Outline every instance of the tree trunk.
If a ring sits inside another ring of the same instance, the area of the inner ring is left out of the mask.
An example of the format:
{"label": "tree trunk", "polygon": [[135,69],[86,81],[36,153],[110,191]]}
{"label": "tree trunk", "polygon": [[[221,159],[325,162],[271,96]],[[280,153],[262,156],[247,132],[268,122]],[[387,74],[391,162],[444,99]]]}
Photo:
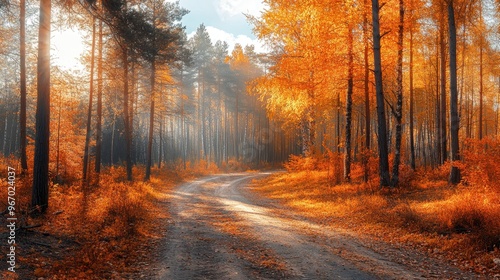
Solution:
{"label": "tree trunk", "polygon": [[446,50],[444,13],[445,15],[444,7],[444,3],[441,4],[441,15],[440,38],[440,80],[441,78],[440,89],[441,94],[440,103],[440,136],[439,134],[441,151],[440,160],[440,164],[442,164],[446,161],[447,157],[447,141],[446,137],[447,133],[446,124],[446,65]]}
{"label": "tree trunk", "polygon": [[151,85],[150,116],[149,134],[148,141],[147,155],[146,172],[145,176],[144,181],[149,181],[151,173],[152,157],[153,134],[154,132],[154,124],[155,102],[155,63],[154,58],[151,64],[151,74],[150,81]]}
{"label": "tree trunk", "polygon": [[413,170],[416,170],[415,155],[414,130],[414,99],[413,70],[414,65],[413,64],[413,5],[413,1],[411,1],[410,22],[410,35],[409,50],[410,54],[409,63],[409,99],[410,97],[409,106],[409,128],[410,134],[409,132],[410,142],[410,165]]}
{"label": "tree trunk", "polygon": [[124,96],[124,104],[123,113],[125,128],[126,149],[125,153],[126,159],[127,181],[133,181],[132,172],[132,160],[131,156],[132,142],[131,126],[129,114],[130,114],[129,109],[129,98],[128,75],[128,51],[125,46],[123,50],[123,62]]}
{"label": "tree trunk", "polygon": [[26,85],[26,45],[25,41],[26,25],[26,5],[25,0],[21,0],[20,3],[20,99],[20,148],[21,166],[23,174],[28,172],[26,149],[27,144],[26,127],[26,98],[27,94]]}
{"label": "tree trunk", "polygon": [[[450,133],[451,139],[451,161],[460,161],[459,148],[459,127],[458,104],[457,81],[456,49],[456,31],[454,11],[453,0],[448,0],[448,13],[449,35],[449,45],[450,67],[450,111],[451,129]],[[460,169],[454,164],[452,164],[449,180],[450,184],[457,184],[461,181]]]}
{"label": "tree trunk", "polygon": [[91,55],[90,78],[89,94],[89,98],[87,116],[86,134],[84,152],[83,164],[82,185],[84,188],[88,183],[87,173],[89,162],[90,143],[91,133],[91,124],[92,110],[93,98],[94,76],[94,66],[95,44],[95,37],[96,33],[95,22],[95,17],[93,17],[92,26],[92,36]]}
{"label": "tree trunk", "polygon": [[[97,110],[96,133],[96,147],[95,168],[95,172],[99,177],[101,165],[102,145],[102,91],[103,83],[102,70],[103,72],[102,65],[102,60],[103,40],[102,42],[103,36],[103,24],[102,20],[99,20],[99,30],[98,53],[97,78]],[[99,182],[99,180],[96,181]]]}
{"label": "tree trunk", "polygon": [[40,7],[39,32],[38,51],[37,74],[37,98],[36,121],[35,151],[34,160],[32,195],[31,206],[38,208],[43,214],[48,207],[49,155],[50,127],[50,32],[51,10],[51,0],[40,0]]}
{"label": "tree trunk", "polygon": [[365,182],[368,182],[369,177],[368,158],[368,151],[370,150],[371,130],[370,107],[369,84],[369,75],[370,71],[369,66],[369,57],[368,26],[368,19],[366,11],[367,1],[368,0],[364,0],[364,7],[365,5],[363,20],[364,51],[364,86],[365,108],[365,149],[363,153],[364,179]]}
{"label": "tree trunk", "polygon": [[352,28],[349,24],[348,31],[348,72],[346,100],[346,115],[345,138],[345,147],[344,170],[344,179],[348,182],[350,181],[351,163],[351,141],[352,119],[352,105],[353,83],[353,33]]}
{"label": "tree trunk", "polygon": [[484,32],[483,26],[482,9],[481,1],[479,1],[479,19],[480,33],[478,35],[480,36],[479,49],[479,115],[478,126],[479,124],[478,131],[478,138],[480,141],[483,137],[483,44],[484,44],[483,40],[483,35],[481,32]]}
{"label": "tree trunk", "polygon": [[379,20],[379,9],[380,9],[378,0],[372,0],[373,35],[374,68],[375,81],[376,87],[377,110],[378,124],[378,137],[379,159],[380,187],[389,186],[390,180],[388,157],[387,135],[384,97],[382,76],[381,55],[381,40]]}
{"label": "tree trunk", "polygon": [[399,169],[401,158],[401,150],[402,128],[402,117],[403,95],[403,50],[404,28],[404,0],[399,0],[399,18],[398,43],[397,66],[397,103],[395,113],[396,121],[395,144],[395,151],[392,174],[391,183],[391,187],[396,187],[399,182]]}

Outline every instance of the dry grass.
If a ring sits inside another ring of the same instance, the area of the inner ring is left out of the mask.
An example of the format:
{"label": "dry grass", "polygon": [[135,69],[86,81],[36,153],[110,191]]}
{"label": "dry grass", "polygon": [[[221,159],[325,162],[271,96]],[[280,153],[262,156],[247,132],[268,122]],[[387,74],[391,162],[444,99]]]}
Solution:
{"label": "dry grass", "polygon": [[[172,188],[182,181],[218,171],[214,165],[203,164],[195,166],[190,166],[186,169],[167,167],[161,169],[153,168],[150,182],[142,182],[144,168],[133,168],[135,182],[126,182],[124,168],[104,168],[100,177],[100,182],[83,189],[80,185],[77,172],[64,181],[72,184],[57,184],[52,177],[49,189],[49,207],[46,215],[34,218],[27,215],[29,202],[31,195],[31,177],[17,178],[17,202],[20,207],[16,213],[23,225],[42,225],[38,228],[18,231],[24,237],[19,240],[19,261],[21,265],[16,275],[4,274],[0,278],[31,279],[41,277],[48,279],[87,279],[134,278],[136,274],[145,270],[143,264],[152,261],[155,247],[165,236],[166,223],[169,217],[166,209]],[[0,159],[0,170],[7,170],[7,166],[18,166],[17,159]],[[3,190],[0,194],[0,211],[6,208],[7,194]],[[0,178],[2,185],[7,178]],[[4,253],[0,261],[5,259]]]}
{"label": "dry grass", "polygon": [[495,274],[500,272],[499,267],[494,264],[493,259],[500,257],[500,195],[493,188],[483,187],[479,188],[470,186],[449,187],[444,178],[435,181],[426,179],[426,173],[406,175],[411,187],[391,191],[374,188],[373,184],[355,183],[330,186],[328,171],[305,170],[275,175],[255,184],[254,189],[264,196],[280,200],[285,204],[304,215],[324,224],[332,224],[377,237],[393,243],[404,243],[442,257],[447,257],[462,268],[468,270],[473,270],[480,273]]}

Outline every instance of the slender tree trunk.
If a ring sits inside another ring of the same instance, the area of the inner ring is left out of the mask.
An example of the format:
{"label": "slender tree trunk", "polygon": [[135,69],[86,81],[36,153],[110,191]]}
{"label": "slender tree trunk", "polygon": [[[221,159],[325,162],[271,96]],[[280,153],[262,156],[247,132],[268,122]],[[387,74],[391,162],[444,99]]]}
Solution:
{"label": "slender tree trunk", "polygon": [[[159,132],[159,149],[158,156],[159,154],[158,163],[158,169],[162,168],[161,167],[162,160],[162,156],[163,142],[162,144],[163,138],[163,117],[160,121]],[[173,132],[173,127],[172,130]],[[171,138],[174,139],[176,138]]]}
{"label": "slender tree trunk", "polygon": [[[97,110],[96,133],[96,148],[95,167],[95,171],[98,177],[100,173],[101,164],[102,148],[102,88],[103,86],[102,65],[103,35],[103,25],[102,20],[99,20],[99,30],[98,53],[97,78]],[[99,182],[99,179],[96,180]]]}
{"label": "slender tree trunk", "polygon": [[132,181],[133,180],[132,173],[132,160],[131,156],[132,142],[132,136],[130,118],[129,113],[130,115],[129,106],[129,89],[128,82],[129,84],[128,71],[128,51],[125,46],[125,48],[123,51],[123,62],[124,96],[124,104],[123,113],[125,128],[126,149],[125,154],[126,158],[126,162],[127,180]]}
{"label": "slender tree trunk", "polygon": [[86,135],[84,151],[83,165],[82,186],[86,186],[88,183],[88,176],[87,172],[89,163],[90,143],[91,135],[91,127],[92,109],[93,101],[94,75],[94,71],[95,39],[96,32],[95,21],[95,17],[93,17],[92,26],[92,36],[91,55],[90,78],[89,94],[89,98],[87,116]]}
{"label": "slender tree trunk", "polygon": [[410,142],[410,165],[413,170],[416,170],[415,155],[414,130],[414,76],[413,50],[413,1],[411,0],[410,23],[410,35],[409,50],[410,54],[409,63],[409,99],[410,97],[409,106],[409,126],[410,134],[409,132]]}
{"label": "slender tree trunk", "polygon": [[[448,13],[449,35],[449,44],[450,66],[450,111],[451,129],[450,133],[451,139],[451,161],[460,161],[459,146],[459,127],[458,104],[457,81],[456,49],[456,30],[453,0],[448,0]],[[452,184],[458,184],[461,179],[460,170],[454,163],[451,168],[449,182]]]}
{"label": "slender tree trunk", "polygon": [[23,174],[28,172],[26,149],[27,144],[26,127],[26,98],[27,94],[26,85],[26,45],[25,41],[26,25],[26,5],[25,0],[21,0],[20,3],[20,99],[20,148],[21,166]]}
{"label": "slender tree trunk", "polygon": [[396,120],[395,145],[395,151],[392,174],[391,183],[391,187],[396,187],[399,182],[399,169],[401,158],[402,124],[403,91],[403,50],[404,28],[404,0],[399,0],[399,18],[398,43],[397,66],[397,103],[395,113]]}
{"label": "slender tree trunk", "polygon": [[351,178],[350,176],[351,170],[351,141],[352,119],[352,105],[353,83],[353,33],[352,28],[349,23],[348,32],[348,72],[346,100],[346,115],[345,138],[345,147],[344,170],[344,179],[349,182]]}
{"label": "slender tree trunk", "polygon": [[37,77],[37,98],[36,121],[35,151],[34,160],[32,195],[31,206],[38,208],[43,214],[48,207],[49,158],[50,122],[50,32],[51,10],[51,0],[40,0],[40,7],[39,31],[38,50]]}
{"label": "slender tree trunk", "polygon": [[379,9],[380,9],[378,0],[372,0],[373,33],[374,70],[375,78],[377,103],[378,131],[379,164],[380,182],[380,187],[389,186],[390,184],[390,180],[388,156],[387,135],[385,109],[382,75],[381,54],[381,40],[379,18]]}
{"label": "slender tree trunk", "polygon": [[441,16],[440,39],[440,80],[441,78],[440,89],[441,94],[440,103],[440,130],[441,134],[439,135],[440,139],[441,154],[440,157],[440,164],[442,164],[446,161],[447,157],[447,141],[446,134],[447,136],[446,119],[446,63],[446,53],[445,30],[445,17],[444,3],[441,4]]}
{"label": "slender tree trunk", "polygon": [[336,103],[337,108],[336,125],[336,151],[338,155],[340,153],[341,135],[341,119],[340,121],[341,115],[341,107],[340,94],[337,94],[337,98]]}
{"label": "slender tree trunk", "polygon": [[366,12],[367,0],[364,0],[364,7],[365,5],[363,20],[364,51],[364,80],[365,114],[365,149],[363,153],[364,177],[364,181],[368,182],[369,177],[368,158],[368,151],[370,150],[371,130],[370,106],[369,85],[369,75],[370,71],[369,66],[369,56],[368,21],[368,17]]}
{"label": "slender tree trunk", "polygon": [[440,43],[440,37],[442,36],[437,36],[436,45],[436,59],[435,64],[436,62],[435,82],[436,80],[435,89],[435,96],[436,100],[435,107],[435,122],[436,133],[435,135],[436,149],[436,153],[431,156],[435,158],[435,161],[439,166],[442,162],[441,158],[442,152],[442,144],[440,140],[442,135],[441,131],[442,127],[441,128],[440,97],[440,55],[439,49]]}
{"label": "slender tree trunk", "polygon": [[238,125],[239,119],[239,95],[238,91],[236,91],[236,100],[235,113],[234,124],[235,128],[234,135],[234,143],[235,147],[236,159],[238,161],[240,157],[239,150],[239,129]]}
{"label": "slender tree trunk", "polygon": [[61,120],[62,102],[62,98],[60,93],[59,95],[59,99],[58,118],[57,134],[56,145],[56,174],[56,179],[59,180],[59,176],[60,156],[60,140]]}
{"label": "slender tree trunk", "polygon": [[151,64],[151,74],[150,81],[151,85],[150,116],[149,135],[148,140],[147,159],[146,168],[146,172],[144,180],[149,181],[151,173],[152,157],[152,149],[153,141],[154,125],[155,103],[155,63],[154,58]]}
{"label": "slender tree trunk", "polygon": [[483,28],[482,7],[481,1],[479,1],[479,18],[480,34],[477,34],[480,36],[479,45],[479,109],[478,132],[478,138],[480,141],[483,137],[483,44],[484,44],[483,40],[483,35],[481,32],[485,31],[484,30]]}

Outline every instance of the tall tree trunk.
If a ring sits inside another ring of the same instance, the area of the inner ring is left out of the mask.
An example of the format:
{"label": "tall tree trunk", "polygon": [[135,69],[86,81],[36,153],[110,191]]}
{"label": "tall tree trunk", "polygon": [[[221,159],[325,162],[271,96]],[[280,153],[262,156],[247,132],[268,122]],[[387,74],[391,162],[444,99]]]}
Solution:
{"label": "tall tree trunk", "polygon": [[132,135],[131,128],[132,124],[130,122],[129,100],[128,71],[129,66],[128,65],[128,50],[125,45],[123,52],[123,66],[124,92],[124,96],[123,100],[124,104],[123,113],[125,128],[126,149],[125,154],[126,158],[126,162],[127,180],[129,181],[133,181],[132,172],[132,160],[131,156],[132,142]]}
{"label": "tall tree trunk", "polygon": [[83,163],[82,186],[85,187],[88,183],[88,176],[87,172],[89,163],[90,143],[91,135],[91,124],[92,112],[94,84],[94,65],[96,28],[95,25],[95,17],[93,17],[92,26],[92,37],[91,54],[90,75],[89,96],[87,116],[86,134],[84,152]]}
{"label": "tall tree trunk", "polygon": [[[164,121],[162,117],[160,121],[159,132],[159,141],[158,164],[158,169],[160,169],[161,168],[163,147],[163,142],[162,144],[163,138],[163,121]],[[171,138],[174,139],[176,138]],[[161,101],[160,102],[161,104]],[[173,129],[172,130],[173,132]]]}
{"label": "tall tree trunk", "polygon": [[376,89],[378,128],[378,139],[380,186],[382,187],[390,185],[390,180],[388,156],[387,135],[384,97],[382,76],[381,55],[381,40],[379,18],[379,9],[380,9],[378,0],[372,0],[373,33],[374,70]]}
{"label": "tall tree trunk", "polygon": [[21,166],[23,174],[28,172],[26,149],[27,144],[26,127],[26,98],[27,94],[26,85],[26,45],[25,41],[26,25],[26,5],[25,0],[21,0],[20,3],[20,99],[20,148]]}
{"label": "tall tree trunk", "polygon": [[445,17],[444,3],[439,4],[441,5],[440,11],[441,15],[440,38],[440,80],[441,78],[440,89],[441,94],[440,103],[440,136],[439,134],[441,151],[440,160],[440,164],[442,164],[446,161],[447,157],[447,141],[446,134],[447,136],[446,121],[446,107],[447,103],[446,98],[446,53],[445,30]]}
{"label": "tall tree trunk", "polygon": [[32,195],[31,206],[38,208],[43,214],[48,207],[49,155],[50,127],[50,32],[51,10],[51,0],[40,0],[40,7],[39,31],[38,48],[37,77],[37,98],[36,121],[35,151],[34,160]]}
{"label": "tall tree trunk", "polygon": [[368,182],[369,177],[368,158],[368,151],[370,150],[371,130],[370,107],[369,84],[369,75],[370,71],[369,66],[369,52],[368,17],[366,12],[367,0],[364,0],[363,30],[364,44],[364,81],[365,115],[365,149],[363,153],[364,177],[364,181]]}
{"label": "tall tree trunk", "polygon": [[348,71],[346,101],[346,115],[345,138],[345,147],[344,170],[344,179],[349,182],[351,178],[350,179],[351,167],[351,141],[352,119],[352,105],[353,83],[353,33],[351,25],[349,23],[348,30]]}
{"label": "tall tree trunk", "polygon": [[399,169],[401,158],[402,124],[402,117],[403,95],[403,50],[404,28],[404,0],[399,0],[399,19],[398,42],[397,67],[397,102],[396,109],[394,114],[396,119],[395,146],[395,151],[392,174],[391,183],[391,187],[396,187],[399,182]]}
{"label": "tall tree trunk", "polygon": [[436,51],[435,56],[436,62],[435,60],[436,65],[435,80],[436,81],[435,88],[435,101],[436,99],[435,108],[435,127],[436,131],[435,135],[436,149],[435,153],[432,155],[435,159],[435,163],[439,166],[442,162],[441,157],[442,153],[441,152],[442,148],[441,137],[442,133],[441,132],[442,126],[441,128],[440,97],[440,54],[439,48],[440,44],[440,36],[437,36],[436,45]]}
{"label": "tall tree trunk", "polygon": [[[97,110],[96,133],[96,147],[95,168],[95,172],[99,177],[101,165],[102,149],[102,94],[103,80],[102,71],[103,71],[102,67],[103,33],[103,24],[102,20],[99,20],[99,30],[98,53],[97,78]],[[99,182],[99,179],[96,180]]]}
{"label": "tall tree trunk", "polygon": [[479,20],[480,32],[478,35],[480,36],[479,45],[479,115],[478,126],[479,124],[478,131],[478,138],[480,141],[483,137],[483,49],[484,39],[482,32],[484,32],[483,26],[482,9],[482,5],[480,0],[479,3]]}
{"label": "tall tree trunk", "polygon": [[148,141],[147,155],[146,172],[144,180],[149,181],[151,173],[152,157],[152,149],[153,141],[154,125],[155,103],[155,63],[154,58],[151,64],[151,74],[150,81],[151,85],[150,116],[149,134]]}
{"label": "tall tree trunk", "polygon": [[[451,160],[456,161],[460,160],[459,147],[459,127],[458,104],[457,79],[456,47],[456,30],[453,0],[448,0],[448,13],[449,35],[449,45],[450,67],[450,111],[451,129],[450,133],[451,139]],[[453,163],[450,172],[449,182],[453,184],[457,184],[461,181],[460,169]]]}
{"label": "tall tree trunk", "polygon": [[409,99],[410,97],[409,106],[409,126],[410,134],[409,132],[410,142],[410,165],[413,170],[416,170],[415,155],[414,130],[414,82],[413,77],[414,79],[413,72],[414,70],[413,57],[413,2],[412,0],[410,2],[411,7],[410,16],[410,35],[409,50],[410,54],[409,63]]}

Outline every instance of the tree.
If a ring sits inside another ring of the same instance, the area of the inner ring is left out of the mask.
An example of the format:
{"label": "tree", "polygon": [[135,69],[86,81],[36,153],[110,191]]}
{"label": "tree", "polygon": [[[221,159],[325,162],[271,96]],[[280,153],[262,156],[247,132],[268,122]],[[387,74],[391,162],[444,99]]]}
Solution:
{"label": "tree", "polygon": [[[103,21],[99,19],[99,34],[98,49],[98,53],[97,78],[97,109],[96,132],[96,146],[95,167],[95,171],[99,176],[101,167],[102,141],[102,102],[103,80]],[[99,182],[99,180],[96,181]]]}
{"label": "tree", "polygon": [[50,115],[50,31],[51,9],[51,0],[40,0],[40,7],[39,31],[38,46],[37,79],[37,98],[36,121],[35,151],[34,160],[32,197],[31,206],[39,209],[41,213],[44,213],[48,207],[49,157]]}
{"label": "tree", "polygon": [[150,105],[150,118],[145,181],[149,180],[151,172],[154,125],[155,95],[156,91],[155,87],[156,81],[156,63],[171,63],[178,59],[179,49],[184,46],[181,35],[183,29],[179,22],[188,11],[179,7],[178,2],[174,3],[163,3],[163,1],[157,1],[153,0],[151,11],[152,15],[149,26],[145,20],[141,31],[149,29],[148,36],[144,40],[139,47],[142,47],[141,52],[142,56],[151,64],[151,71],[150,82],[151,86]]}
{"label": "tree", "polygon": [[[448,16],[449,46],[450,90],[450,117],[451,123],[450,127],[451,149],[451,160],[454,162],[460,160],[459,149],[459,126],[458,103],[457,77],[456,46],[456,35],[455,14],[453,0],[448,0],[447,4]],[[456,165],[456,163],[452,163],[449,180],[450,183],[457,184],[461,181],[460,169]]]}
{"label": "tree", "polygon": [[86,136],[85,143],[83,163],[82,186],[84,186],[88,183],[87,176],[87,172],[89,164],[90,143],[91,133],[92,108],[93,101],[94,81],[94,72],[95,40],[96,34],[95,17],[93,17],[92,24],[92,39],[91,52],[90,75],[89,96],[87,116]]}
{"label": "tree", "polygon": [[348,80],[346,99],[346,114],[345,137],[345,148],[344,171],[344,178],[346,181],[350,181],[351,163],[351,140],[352,118],[352,98],[354,85],[353,78],[354,65],[353,64],[353,32],[351,24],[349,22],[348,27],[348,75],[347,82]]}
{"label": "tree", "polygon": [[402,127],[403,94],[403,51],[404,29],[404,0],[399,0],[399,20],[398,33],[398,37],[397,70],[397,102],[395,111],[393,113],[396,119],[395,152],[391,182],[391,186],[394,187],[398,185],[399,181],[399,169],[401,158],[401,149]]}
{"label": "tree", "polygon": [[26,88],[26,44],[25,40],[26,28],[26,4],[25,0],[21,0],[20,3],[20,99],[20,148],[21,166],[23,173],[26,173],[28,170],[26,150],[27,141],[26,130],[26,94],[27,96]]}
{"label": "tree", "polygon": [[381,40],[379,14],[380,8],[378,0],[372,0],[372,18],[373,42],[374,64],[374,71],[376,91],[378,134],[379,163],[380,185],[381,187],[390,186],[390,181],[388,155],[387,135],[385,109],[385,101],[383,89],[381,54]]}

